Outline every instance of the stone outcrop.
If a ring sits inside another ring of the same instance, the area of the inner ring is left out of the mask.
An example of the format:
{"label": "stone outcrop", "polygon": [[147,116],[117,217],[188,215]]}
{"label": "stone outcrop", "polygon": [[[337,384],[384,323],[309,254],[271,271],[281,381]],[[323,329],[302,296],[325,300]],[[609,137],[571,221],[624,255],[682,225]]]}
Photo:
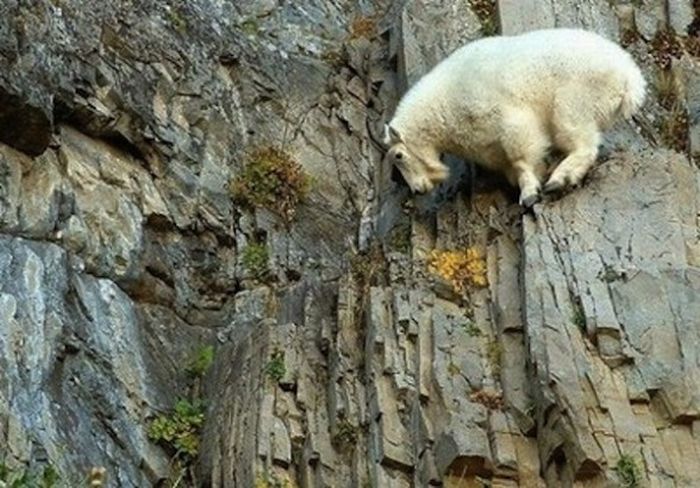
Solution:
{"label": "stone outcrop", "polygon": [[[610,2],[606,0],[423,0],[367,2],[312,0],[286,2],[6,0],[0,7],[0,462],[12,472],[53,466],[66,486],[79,486],[94,467],[106,469],[106,486],[141,487],[175,482],[217,487],[314,486],[700,486],[699,452],[700,216],[700,49],[698,7],[691,0]],[[622,42],[643,67],[652,91],[641,115],[607,134],[599,162],[583,186],[523,214],[505,181],[454,160],[452,180],[432,195],[412,198],[382,164],[382,129],[402,92],[455,47],[481,36],[555,26],[583,26]],[[265,207],[249,208],[236,204],[229,186],[259,148],[280,148],[312,176],[309,193],[290,224]],[[148,438],[150,422],[192,392],[206,401],[206,418],[198,435],[200,456],[183,472],[168,449]],[[457,289],[439,260],[451,251],[478,278]],[[188,364],[198,348],[215,344],[214,364],[193,386]],[[245,250],[261,243],[266,249],[264,274],[253,271]]]}

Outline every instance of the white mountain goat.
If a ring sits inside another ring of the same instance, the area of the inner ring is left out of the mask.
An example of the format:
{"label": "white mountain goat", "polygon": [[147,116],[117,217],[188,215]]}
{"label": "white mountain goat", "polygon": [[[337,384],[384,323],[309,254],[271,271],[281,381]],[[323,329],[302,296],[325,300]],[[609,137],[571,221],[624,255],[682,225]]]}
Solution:
{"label": "white mountain goat", "polygon": [[387,157],[398,169],[413,192],[426,193],[449,176],[448,168],[440,161],[440,153],[448,153],[471,160],[489,169],[503,172],[510,183],[520,187],[520,203],[528,208],[539,200],[541,181],[546,172],[544,158],[551,147],[557,148],[567,155],[554,171],[544,187],[544,192],[558,191],[569,185],[578,185],[595,161],[602,132],[620,118],[630,118],[641,106],[645,97],[646,83],[640,70],[629,54],[616,44],[594,33],[573,29],[548,29],[512,36],[491,37],[472,42],[458,49],[418,81],[403,97],[392,120],[385,128],[385,142],[389,148]]}

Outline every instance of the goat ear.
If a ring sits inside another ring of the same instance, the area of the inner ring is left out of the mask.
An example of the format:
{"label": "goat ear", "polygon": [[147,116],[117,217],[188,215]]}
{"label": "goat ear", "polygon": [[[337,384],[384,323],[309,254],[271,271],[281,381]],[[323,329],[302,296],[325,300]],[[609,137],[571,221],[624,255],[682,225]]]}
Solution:
{"label": "goat ear", "polygon": [[392,145],[403,141],[402,137],[396,129],[388,124],[385,124],[385,132],[384,141],[386,145]]}

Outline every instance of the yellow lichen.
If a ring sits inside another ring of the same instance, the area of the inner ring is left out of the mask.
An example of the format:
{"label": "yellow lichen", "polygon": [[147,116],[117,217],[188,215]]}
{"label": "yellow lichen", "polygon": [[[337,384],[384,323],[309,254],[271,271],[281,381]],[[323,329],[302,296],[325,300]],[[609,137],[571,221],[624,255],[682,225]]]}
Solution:
{"label": "yellow lichen", "polygon": [[435,250],[429,255],[428,264],[430,272],[435,273],[451,283],[456,291],[460,293],[464,292],[468,287],[480,288],[488,286],[486,263],[482,253],[474,247],[470,247],[463,251],[459,250],[451,251],[439,251]]}

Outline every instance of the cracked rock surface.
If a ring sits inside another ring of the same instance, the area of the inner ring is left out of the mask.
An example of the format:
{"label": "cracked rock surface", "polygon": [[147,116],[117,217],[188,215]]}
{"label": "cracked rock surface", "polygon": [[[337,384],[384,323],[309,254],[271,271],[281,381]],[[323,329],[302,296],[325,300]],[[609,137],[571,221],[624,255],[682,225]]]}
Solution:
{"label": "cracked rock surface", "polygon": [[[187,365],[198,348],[215,345],[215,359],[196,390],[207,406],[189,484],[214,487],[611,486],[700,487],[700,220],[700,8],[695,1],[415,0],[188,1],[5,0],[0,7],[0,463],[11,470],[55,468],[65,486],[79,486],[93,467],[106,469],[106,487],[171,486],[178,473],[171,452],[149,439],[150,422],[190,393]],[[430,196],[411,197],[382,162],[383,127],[405,89],[460,44],[497,32],[509,34],[551,26],[585,26],[622,43],[642,66],[651,88],[643,113],[606,134],[599,161],[581,187],[543,202],[524,215],[507,183],[464,162],[449,160],[454,177]],[[229,189],[257,149],[281,148],[311,176],[310,191],[289,223],[267,208],[239,206]],[[470,283],[456,287],[444,257],[463,264]],[[261,244],[267,249],[265,274],[252,269],[249,250]]]}

